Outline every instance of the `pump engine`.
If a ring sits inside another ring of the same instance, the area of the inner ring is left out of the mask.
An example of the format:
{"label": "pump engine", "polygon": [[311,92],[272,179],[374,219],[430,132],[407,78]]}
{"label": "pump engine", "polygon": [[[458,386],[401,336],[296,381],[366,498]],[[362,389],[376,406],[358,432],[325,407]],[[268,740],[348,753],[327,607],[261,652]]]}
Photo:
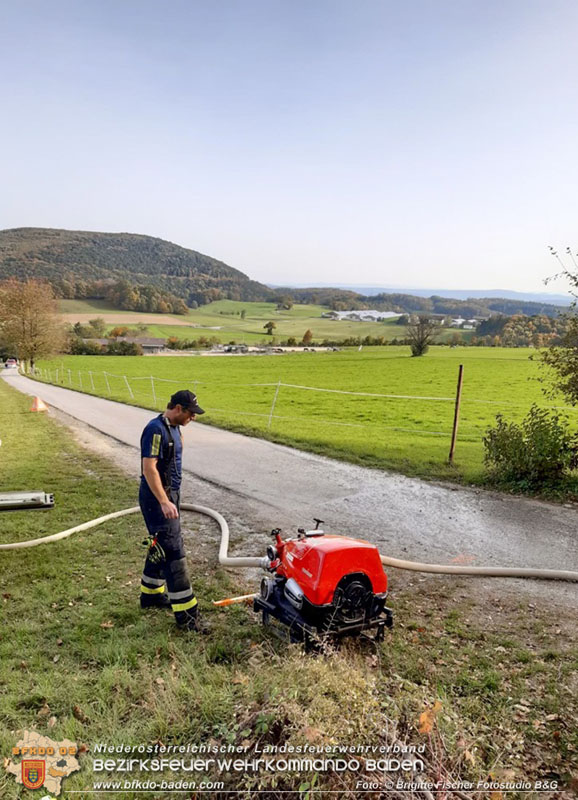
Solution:
{"label": "pump engine", "polygon": [[373,629],[376,640],[382,640],[385,628],[393,625],[392,610],[386,607],[387,589],[387,578],[376,546],[366,541],[343,536],[326,534],[318,527],[324,521],[315,519],[316,529],[308,531],[299,528],[297,538],[283,540],[280,529],[272,530],[273,544],[268,547],[265,569],[268,575],[262,579],[259,595],[254,598],[254,611],[262,613],[263,624],[269,624],[271,616],[288,627],[291,641],[301,641],[311,646],[327,637],[339,638],[349,635],[357,635]]}

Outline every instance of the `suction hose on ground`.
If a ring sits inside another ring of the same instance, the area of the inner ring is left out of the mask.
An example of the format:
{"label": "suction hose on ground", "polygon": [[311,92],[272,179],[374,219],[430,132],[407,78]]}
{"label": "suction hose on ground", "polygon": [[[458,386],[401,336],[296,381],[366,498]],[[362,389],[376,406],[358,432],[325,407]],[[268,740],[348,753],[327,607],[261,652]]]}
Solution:
{"label": "suction hose on ground", "polygon": [[[231,557],[227,555],[229,544],[229,529],[227,521],[220,513],[210,508],[194,504],[182,503],[180,509],[195,512],[211,517],[219,524],[221,531],[221,541],[219,551],[219,563],[225,566],[238,567],[261,567],[265,559],[256,557]],[[0,544],[0,551],[27,548],[58,541],[66,538],[77,532],[88,530],[113,519],[140,512],[140,506],[135,506],[99,517],[79,525],[57,533],[44,537],[26,541],[6,544]]]}
{"label": "suction hose on ground", "polygon": [[[549,580],[578,581],[578,572],[562,570],[543,570],[523,568],[475,567],[437,565],[406,561],[384,556],[381,557],[382,564],[396,568],[427,573],[460,575],[465,576],[530,578]],[[220,513],[207,507],[193,504],[183,503],[180,509],[199,513],[212,518],[219,524],[221,531],[221,539],[218,558],[221,565],[236,568],[262,567],[267,562],[267,558],[251,557],[228,557],[229,537],[229,528],[226,520]],[[27,548],[61,540],[75,533],[90,529],[111,520],[139,512],[138,506],[111,513],[49,536],[17,543],[0,544],[0,551]]]}
{"label": "suction hose on ground", "polygon": [[406,561],[381,555],[382,564],[396,568],[427,573],[490,577],[502,577],[535,578],[547,580],[578,581],[578,572],[559,570],[520,568],[482,567],[468,567],[453,565],[440,565]]}

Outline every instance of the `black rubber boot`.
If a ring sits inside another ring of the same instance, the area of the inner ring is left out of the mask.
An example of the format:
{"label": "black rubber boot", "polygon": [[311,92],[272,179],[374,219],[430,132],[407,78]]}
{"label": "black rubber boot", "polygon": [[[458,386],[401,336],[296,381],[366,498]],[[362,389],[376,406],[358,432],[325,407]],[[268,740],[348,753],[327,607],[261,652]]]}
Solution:
{"label": "black rubber boot", "polygon": [[140,605],[141,609],[156,608],[171,608],[171,603],[167,593],[159,594],[152,594],[152,595],[141,593],[140,600]]}
{"label": "black rubber boot", "polygon": [[202,634],[206,634],[210,633],[210,627],[206,621],[202,619],[198,611],[197,606],[194,609],[184,612],[184,619],[177,621],[177,629],[187,632],[194,632]]}

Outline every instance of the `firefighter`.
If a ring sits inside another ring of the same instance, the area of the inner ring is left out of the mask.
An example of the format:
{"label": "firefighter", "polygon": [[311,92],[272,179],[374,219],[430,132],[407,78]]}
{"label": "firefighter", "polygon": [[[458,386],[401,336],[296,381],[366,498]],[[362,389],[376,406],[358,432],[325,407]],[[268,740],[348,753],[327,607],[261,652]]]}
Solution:
{"label": "firefighter", "polygon": [[149,534],[149,546],[142,576],[140,602],[141,608],[172,608],[177,626],[186,631],[206,632],[206,627],[200,620],[197,601],[189,579],[180,524],[180,491],[182,476],[182,436],[180,427],[188,424],[204,411],[198,404],[196,395],[188,390],[181,390],[172,395],[165,411],[150,421],[145,427],[141,437],[141,479],[139,495],[139,503]]}

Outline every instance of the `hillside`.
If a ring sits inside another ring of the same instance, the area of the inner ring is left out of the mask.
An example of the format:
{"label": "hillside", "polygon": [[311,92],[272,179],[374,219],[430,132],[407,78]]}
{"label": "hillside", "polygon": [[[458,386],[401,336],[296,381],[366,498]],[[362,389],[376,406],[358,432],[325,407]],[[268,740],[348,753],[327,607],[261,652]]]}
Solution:
{"label": "hillside", "polygon": [[45,278],[51,282],[60,296],[70,298],[83,296],[82,284],[124,281],[138,285],[152,285],[169,291],[184,299],[189,306],[195,302],[201,304],[222,297],[244,301],[269,299],[271,291],[268,287],[249,279],[247,275],[213,258],[158,238],[138,234],[93,232],[35,228],[19,228],[0,231],[0,280],[10,277],[24,278]]}
{"label": "hillside", "polygon": [[185,305],[194,307],[222,299],[247,302],[284,302],[288,299],[295,303],[321,305],[337,310],[372,308],[403,313],[472,317],[489,317],[495,315],[545,315],[552,318],[567,308],[551,304],[526,300],[490,297],[462,299],[435,295],[424,297],[408,293],[363,294],[340,287],[269,287],[250,279],[246,274],[211,257],[158,238],[139,234],[90,232],[35,228],[19,228],[0,231],[0,281],[8,277],[48,279],[59,297],[69,299],[105,299],[115,307],[126,310],[165,313],[186,313]]}

